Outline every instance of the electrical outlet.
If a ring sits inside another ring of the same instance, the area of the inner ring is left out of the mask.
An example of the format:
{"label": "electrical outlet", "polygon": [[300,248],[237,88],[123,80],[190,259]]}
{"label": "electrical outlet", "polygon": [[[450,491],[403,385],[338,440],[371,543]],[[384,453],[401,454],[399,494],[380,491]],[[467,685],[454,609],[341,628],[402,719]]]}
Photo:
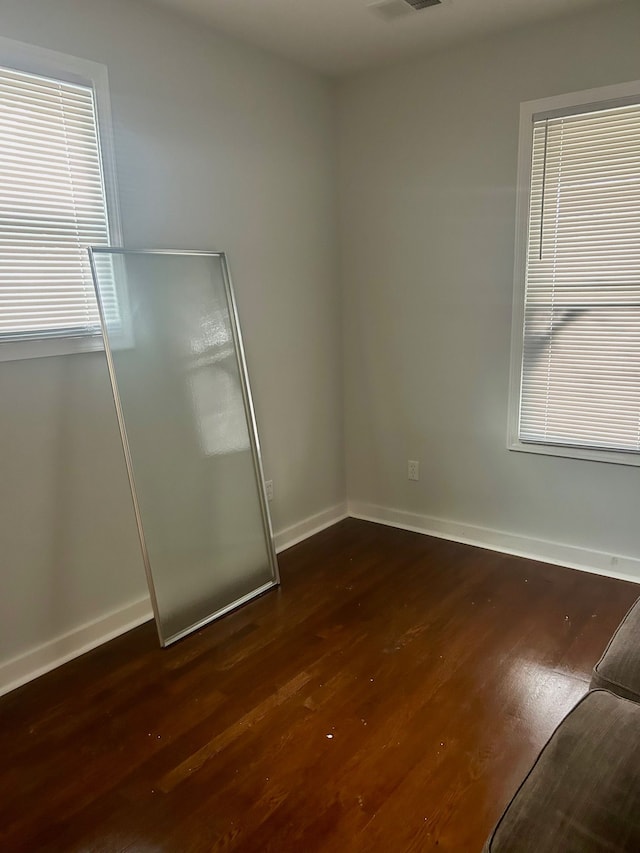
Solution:
{"label": "electrical outlet", "polygon": [[265,480],[265,489],[268,502],[269,501],[273,500],[273,480]]}
{"label": "electrical outlet", "polygon": [[408,460],[408,480],[419,481],[419,461],[413,460]]}

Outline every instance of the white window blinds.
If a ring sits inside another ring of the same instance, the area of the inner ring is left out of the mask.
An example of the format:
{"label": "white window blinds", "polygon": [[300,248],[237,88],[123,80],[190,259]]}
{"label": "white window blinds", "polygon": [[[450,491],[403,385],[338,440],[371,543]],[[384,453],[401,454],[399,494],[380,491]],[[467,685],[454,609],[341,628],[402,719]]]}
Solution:
{"label": "white window blinds", "polygon": [[524,335],[519,421],[520,441],[631,452],[640,450],[640,103],[555,117],[534,119],[532,168],[526,272]]}
{"label": "white window blinds", "polygon": [[[109,232],[93,88],[0,67],[0,341],[65,336],[75,336],[99,333],[100,324],[87,252],[88,245],[109,245]],[[117,315],[115,292],[106,309]]]}

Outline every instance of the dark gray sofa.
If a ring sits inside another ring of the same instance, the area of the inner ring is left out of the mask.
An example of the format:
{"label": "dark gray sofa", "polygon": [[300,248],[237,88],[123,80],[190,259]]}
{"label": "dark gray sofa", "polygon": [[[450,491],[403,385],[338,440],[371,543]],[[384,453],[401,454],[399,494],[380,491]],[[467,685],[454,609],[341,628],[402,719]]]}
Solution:
{"label": "dark gray sofa", "polygon": [[590,690],[558,726],[504,812],[485,845],[483,853],[640,853],[640,599],[637,600],[618,628],[594,670]]}
{"label": "dark gray sofa", "polygon": [[601,658],[594,668],[591,683],[591,689],[601,688],[640,703],[640,597],[626,615],[614,634]]}

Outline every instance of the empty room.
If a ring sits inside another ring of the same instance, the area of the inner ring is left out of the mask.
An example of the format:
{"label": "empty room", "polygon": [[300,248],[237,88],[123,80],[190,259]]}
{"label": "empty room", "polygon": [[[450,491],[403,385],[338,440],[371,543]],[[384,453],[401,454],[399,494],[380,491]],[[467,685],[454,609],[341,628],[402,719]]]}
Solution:
{"label": "empty room", "polygon": [[10,853],[205,853],[209,851],[383,853],[638,853],[640,839],[640,4],[630,0],[0,0],[0,850]]}

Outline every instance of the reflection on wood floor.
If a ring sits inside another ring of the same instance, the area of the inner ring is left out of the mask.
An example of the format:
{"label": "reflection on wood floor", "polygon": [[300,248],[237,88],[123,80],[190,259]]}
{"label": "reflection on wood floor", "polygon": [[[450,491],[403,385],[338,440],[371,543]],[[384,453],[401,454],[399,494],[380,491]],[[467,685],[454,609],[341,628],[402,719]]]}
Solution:
{"label": "reflection on wood floor", "polygon": [[165,651],[158,648],[154,628],[150,623],[0,699],[0,848],[4,851],[273,851],[399,853],[406,851],[479,851],[493,823],[557,723],[587,689],[590,670],[638,590],[634,585],[350,519],[281,554],[282,587]]}

